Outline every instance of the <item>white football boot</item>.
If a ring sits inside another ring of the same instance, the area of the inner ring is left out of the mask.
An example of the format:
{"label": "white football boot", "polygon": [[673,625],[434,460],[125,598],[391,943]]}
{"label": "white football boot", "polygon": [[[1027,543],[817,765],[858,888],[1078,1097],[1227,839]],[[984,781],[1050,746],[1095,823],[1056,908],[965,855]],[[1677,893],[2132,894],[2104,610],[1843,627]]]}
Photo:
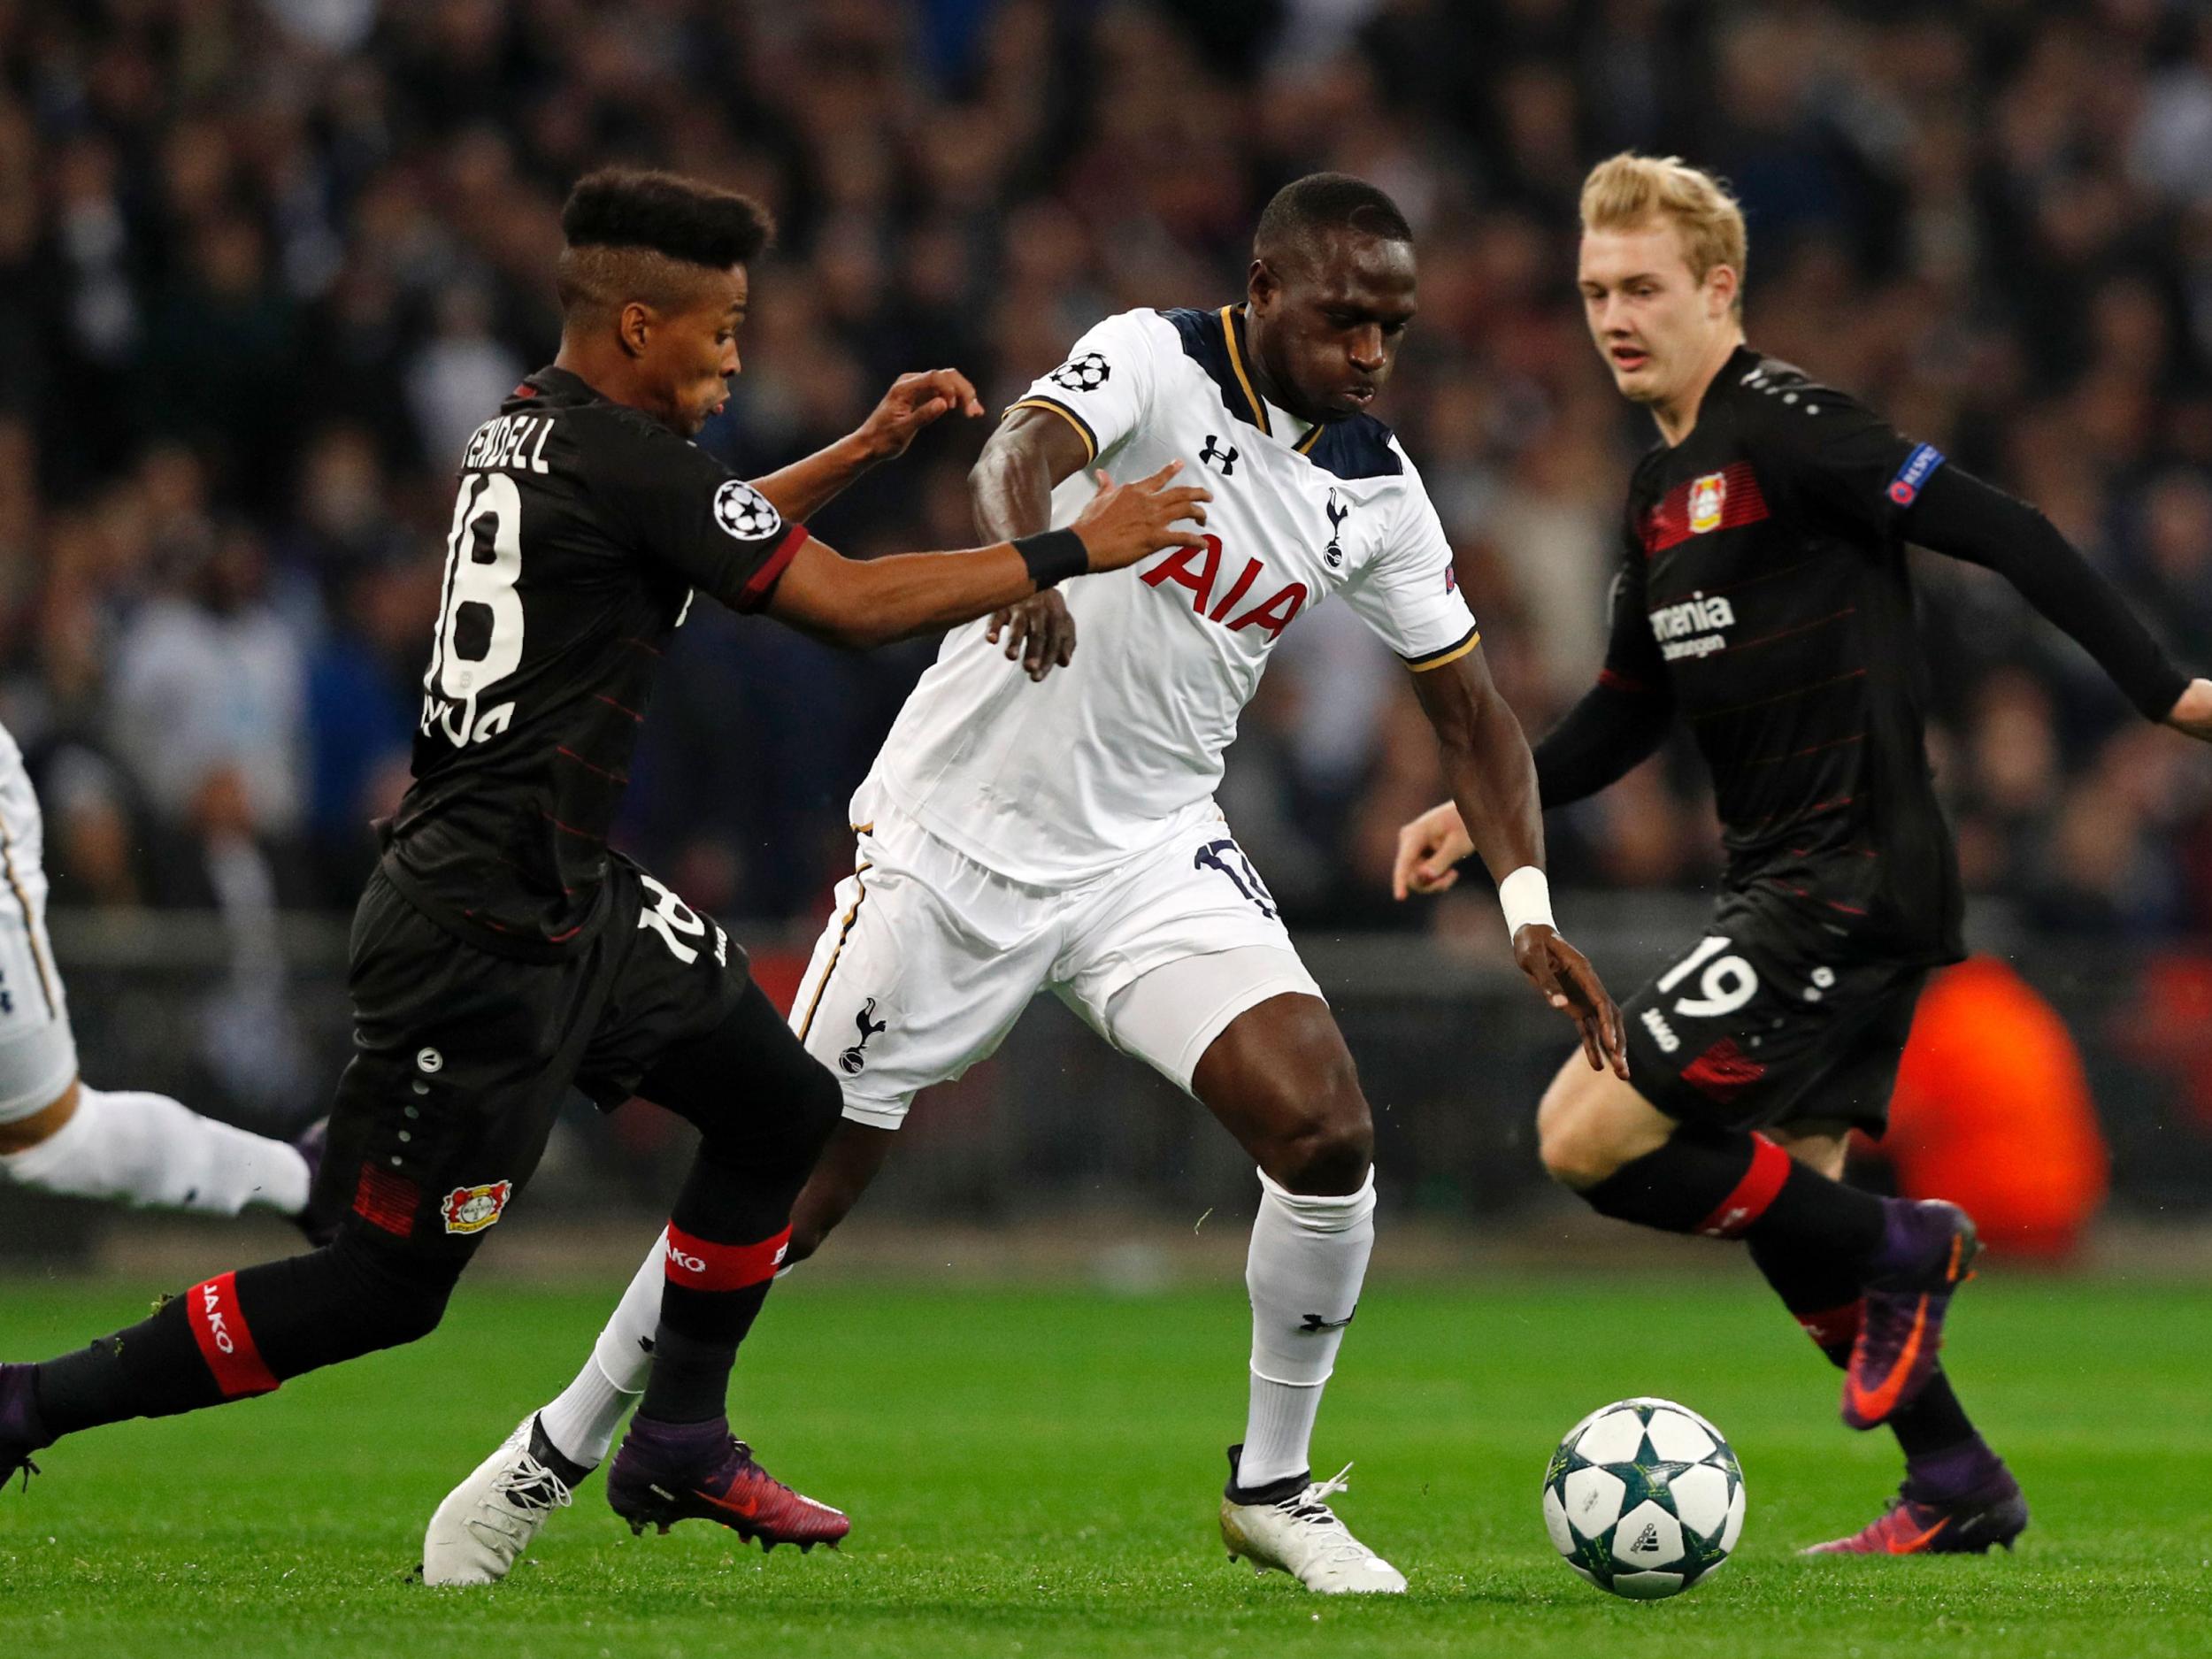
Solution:
{"label": "white football boot", "polygon": [[433,1586],[488,1585],[503,1580],[554,1509],[570,1506],[573,1498],[569,1486],[529,1452],[534,1412],[442,1501],[430,1521],[425,1538],[421,1571],[424,1583]]}
{"label": "white football boot", "polygon": [[1277,1498],[1240,1502],[1233,1487],[1224,1497],[1220,1512],[1221,1532],[1232,1561],[1248,1560],[1259,1574],[1276,1568],[1294,1577],[1308,1589],[1319,1594],[1404,1594],[1408,1586],[1403,1575],[1354,1536],[1329,1506],[1328,1498],[1348,1488],[1349,1463],[1329,1481],[1308,1484]]}

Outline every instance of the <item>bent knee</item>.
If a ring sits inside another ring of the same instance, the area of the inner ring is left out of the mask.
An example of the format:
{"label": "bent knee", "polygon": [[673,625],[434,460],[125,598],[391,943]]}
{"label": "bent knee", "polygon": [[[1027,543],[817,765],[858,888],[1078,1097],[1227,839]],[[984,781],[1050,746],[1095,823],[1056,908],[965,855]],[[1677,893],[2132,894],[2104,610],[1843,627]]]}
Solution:
{"label": "bent knee", "polygon": [[1261,1169],[1280,1187],[1297,1194],[1338,1195],[1356,1192],[1365,1181],[1373,1159],[1374,1140],[1371,1112],[1348,1065],[1337,1087],[1294,1109],[1286,1107],[1277,1129],[1266,1135],[1255,1151]]}

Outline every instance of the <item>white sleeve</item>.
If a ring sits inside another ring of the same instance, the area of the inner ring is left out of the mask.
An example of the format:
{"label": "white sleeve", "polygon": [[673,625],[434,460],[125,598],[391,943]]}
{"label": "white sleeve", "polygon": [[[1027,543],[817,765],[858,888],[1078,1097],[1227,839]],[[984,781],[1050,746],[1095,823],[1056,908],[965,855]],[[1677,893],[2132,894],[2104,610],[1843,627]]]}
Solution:
{"label": "white sleeve", "polygon": [[1042,406],[1069,420],[1085,439],[1090,465],[1139,428],[1149,412],[1154,373],[1153,313],[1132,311],[1102,319],[1079,338],[1064,363],[1039,379],[1008,410]]}
{"label": "white sleeve", "polygon": [[1459,588],[1450,546],[1438,516],[1409,463],[1407,486],[1401,509],[1384,545],[1346,589],[1347,603],[1416,672],[1436,667],[1463,656],[1479,641],[1476,622]]}

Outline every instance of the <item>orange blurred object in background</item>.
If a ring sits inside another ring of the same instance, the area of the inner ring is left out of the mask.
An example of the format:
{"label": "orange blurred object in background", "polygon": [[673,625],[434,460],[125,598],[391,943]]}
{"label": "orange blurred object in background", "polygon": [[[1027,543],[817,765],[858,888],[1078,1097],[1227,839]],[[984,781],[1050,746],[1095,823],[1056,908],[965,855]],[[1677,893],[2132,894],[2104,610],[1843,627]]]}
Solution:
{"label": "orange blurred object in background", "polygon": [[1878,1150],[1892,1164],[1901,1191],[1912,1197],[1946,1197],[1967,1208],[1985,1240],[2006,1256],[2059,1261],[2072,1254],[2107,1194],[2109,1161],[2078,1048],[2062,1018],[2044,998],[2005,962],[1978,956],[1935,975],[1921,1000],[1893,1099],[1890,1130]]}

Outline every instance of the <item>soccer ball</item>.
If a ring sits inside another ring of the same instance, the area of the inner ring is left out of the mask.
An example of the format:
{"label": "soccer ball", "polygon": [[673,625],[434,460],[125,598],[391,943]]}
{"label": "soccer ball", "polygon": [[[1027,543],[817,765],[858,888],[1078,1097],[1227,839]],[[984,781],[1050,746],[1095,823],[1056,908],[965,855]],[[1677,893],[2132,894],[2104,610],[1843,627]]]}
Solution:
{"label": "soccer ball", "polygon": [[1574,1425],[1552,1455],[1543,1484],[1542,1513],[1552,1543],[1577,1574],[1604,1590],[1631,1599],[1659,1599],[1677,1594],[1703,1579],[1724,1562],[1739,1540],[1745,1516],[1745,1494],[1740,1466],[1731,1448],[1710,1422],[1684,1406],[1657,1398],[1634,1398],[1604,1406]]}

